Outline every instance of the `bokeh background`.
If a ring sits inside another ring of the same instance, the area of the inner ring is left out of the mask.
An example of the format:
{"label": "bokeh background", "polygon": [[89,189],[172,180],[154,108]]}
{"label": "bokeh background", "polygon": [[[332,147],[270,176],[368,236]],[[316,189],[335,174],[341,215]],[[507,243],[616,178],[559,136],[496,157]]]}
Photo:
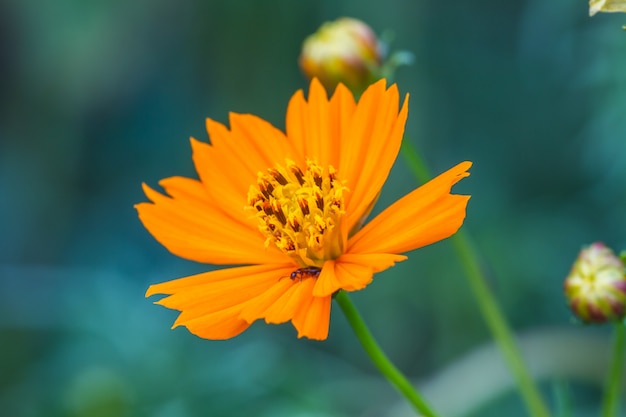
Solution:
{"label": "bokeh background", "polygon": [[[413,51],[416,63],[397,72],[400,90],[412,93],[407,133],[436,174],[463,160],[473,160],[472,176],[458,185],[457,192],[473,194],[464,228],[475,245],[494,290],[550,403],[571,403],[575,416],[596,415],[611,329],[574,324],[562,298],[562,281],[581,246],[600,239],[617,250],[626,248],[626,32],[621,31],[626,15],[601,14],[589,19],[585,0],[320,1],[189,1],[141,0],[75,1],[6,0],[0,3],[0,416],[36,417],[355,416],[410,416],[399,395],[376,373],[338,309],[333,312],[329,339],[323,343],[297,339],[292,325],[270,326],[258,323],[233,340],[217,342],[198,339],[183,328],[169,329],[177,314],[143,299],[147,285],[206,270],[210,267],[178,259],[154,241],[139,222],[132,205],[145,200],[140,186],[173,175],[194,176],[188,137],[205,138],[204,117],[226,122],[229,111],[256,113],[283,129],[286,104],[294,90],[307,87],[296,63],[302,41],[325,21],[348,15],[366,21],[379,33],[394,33],[392,48]],[[471,295],[449,241],[410,253],[410,260],[377,276],[373,284],[352,297],[393,362],[418,382],[431,402],[446,416],[526,416]],[[400,157],[379,201],[382,208],[417,185]]]}

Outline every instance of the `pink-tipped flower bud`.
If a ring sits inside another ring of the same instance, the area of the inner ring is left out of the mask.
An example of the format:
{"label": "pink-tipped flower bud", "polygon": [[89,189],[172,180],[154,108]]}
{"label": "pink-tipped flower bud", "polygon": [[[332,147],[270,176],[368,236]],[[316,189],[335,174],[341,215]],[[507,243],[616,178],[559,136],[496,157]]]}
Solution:
{"label": "pink-tipped flower bud", "polygon": [[309,79],[317,77],[328,91],[333,91],[337,84],[341,82],[354,92],[362,92],[372,83],[381,77],[382,66],[384,58],[384,49],[372,29],[360,20],[345,17],[332,22],[326,22],[316,32],[305,39],[299,61],[300,66],[303,72]]}
{"label": "pink-tipped flower bud", "polygon": [[565,295],[574,314],[585,322],[594,323],[602,323],[622,320],[626,314],[626,276],[623,262],[616,256],[612,250],[601,243],[597,242],[587,247],[582,249],[564,283]]}

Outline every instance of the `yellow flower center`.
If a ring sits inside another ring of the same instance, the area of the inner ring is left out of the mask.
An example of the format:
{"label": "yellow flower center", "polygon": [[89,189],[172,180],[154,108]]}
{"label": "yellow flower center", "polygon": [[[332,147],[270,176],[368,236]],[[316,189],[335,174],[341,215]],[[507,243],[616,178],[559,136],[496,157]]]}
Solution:
{"label": "yellow flower center", "polygon": [[349,189],[336,177],[336,170],[331,165],[325,170],[315,162],[308,161],[304,173],[292,160],[287,160],[285,166],[278,165],[258,174],[257,184],[250,187],[248,194],[248,205],[256,210],[255,214],[259,223],[259,229],[266,237],[265,246],[272,244],[291,257],[302,267],[316,267],[321,268],[326,260],[337,258],[343,251],[340,222],[345,210],[343,194]]}

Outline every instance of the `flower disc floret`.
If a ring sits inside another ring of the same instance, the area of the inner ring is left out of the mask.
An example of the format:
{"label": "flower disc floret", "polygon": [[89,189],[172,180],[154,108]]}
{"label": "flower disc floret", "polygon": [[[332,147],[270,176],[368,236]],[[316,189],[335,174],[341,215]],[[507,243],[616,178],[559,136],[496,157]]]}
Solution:
{"label": "flower disc floret", "polygon": [[261,233],[266,237],[265,242],[266,247],[273,244],[284,253],[295,260],[296,264],[302,267],[322,267],[326,260],[337,258],[343,251],[340,223],[345,210],[344,195],[348,188],[336,178],[336,171],[331,165],[325,170],[315,162],[308,160],[304,172],[292,160],[287,160],[284,166],[278,165],[258,174],[257,184],[250,187],[248,194],[248,205],[255,210]]}

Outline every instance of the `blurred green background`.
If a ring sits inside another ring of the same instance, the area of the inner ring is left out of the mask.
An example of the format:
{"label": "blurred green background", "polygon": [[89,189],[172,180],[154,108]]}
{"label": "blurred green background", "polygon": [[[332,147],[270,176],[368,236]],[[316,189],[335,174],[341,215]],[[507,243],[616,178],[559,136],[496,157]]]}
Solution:
{"label": "blurred green background", "polygon": [[[457,192],[473,194],[464,228],[480,253],[492,287],[520,338],[528,361],[552,405],[568,397],[576,416],[596,415],[607,358],[608,327],[591,328],[574,324],[562,298],[562,282],[581,246],[600,239],[617,250],[626,248],[626,32],[620,30],[626,16],[601,14],[589,19],[585,0],[367,1],[169,1],[159,0],[58,1],[12,0],[0,2],[0,415],[13,417],[56,416],[87,417],[123,416],[178,417],[211,416],[410,416],[400,397],[374,370],[338,309],[334,308],[327,342],[298,340],[292,325],[270,326],[257,323],[237,338],[221,342],[201,340],[183,329],[169,330],[177,314],[143,299],[147,285],[207,270],[207,266],[178,259],[153,240],[138,220],[132,204],[145,200],[140,186],[173,175],[194,176],[188,136],[205,139],[204,117],[226,122],[228,111],[258,114],[282,129],[287,101],[295,89],[307,87],[296,62],[303,39],[325,21],[348,15],[364,20],[380,34],[390,29],[396,36],[391,48],[413,51],[416,63],[397,72],[400,90],[412,93],[407,133],[437,174],[463,160],[473,160],[472,176],[457,186]],[[450,243],[442,242],[410,254],[410,260],[377,276],[373,284],[352,297],[392,361],[423,387],[426,397],[446,416],[526,416],[464,280]],[[400,157],[379,201],[382,208],[417,185]]]}

